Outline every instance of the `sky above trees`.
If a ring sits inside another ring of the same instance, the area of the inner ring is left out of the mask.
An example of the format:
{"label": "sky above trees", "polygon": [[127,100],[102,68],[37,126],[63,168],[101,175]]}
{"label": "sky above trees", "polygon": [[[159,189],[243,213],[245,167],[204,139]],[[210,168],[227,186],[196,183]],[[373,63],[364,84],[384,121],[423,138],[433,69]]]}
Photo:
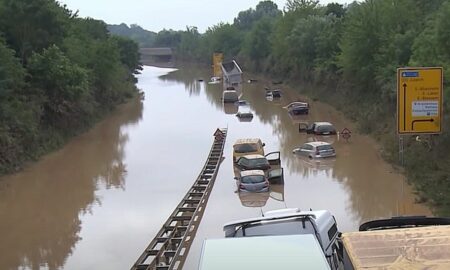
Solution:
{"label": "sky above trees", "polygon": [[[237,14],[241,11],[253,8],[259,3],[259,0],[196,0],[192,1],[184,0],[130,0],[126,1],[118,0],[59,0],[60,3],[66,4],[68,8],[74,11],[78,10],[80,16],[104,20],[107,24],[118,24],[122,23],[131,24],[135,23],[148,30],[158,32],[163,29],[185,30],[187,26],[196,26],[200,32],[203,32],[209,27],[222,22],[232,23]],[[347,0],[321,0],[320,3],[325,5],[331,2],[337,2],[342,4],[352,2]],[[281,10],[284,6],[287,0],[273,0]]]}

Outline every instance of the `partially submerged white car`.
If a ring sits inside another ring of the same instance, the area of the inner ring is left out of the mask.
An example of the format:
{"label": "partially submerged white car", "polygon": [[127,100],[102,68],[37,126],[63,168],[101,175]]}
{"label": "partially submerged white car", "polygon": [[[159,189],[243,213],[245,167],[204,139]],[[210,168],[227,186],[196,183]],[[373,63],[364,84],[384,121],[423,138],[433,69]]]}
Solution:
{"label": "partially submerged white car", "polygon": [[325,158],[334,157],[336,156],[336,152],[332,145],[326,142],[316,141],[315,142],[311,142],[305,143],[301,146],[300,147],[293,150],[293,153],[296,154],[302,155],[311,158]]}

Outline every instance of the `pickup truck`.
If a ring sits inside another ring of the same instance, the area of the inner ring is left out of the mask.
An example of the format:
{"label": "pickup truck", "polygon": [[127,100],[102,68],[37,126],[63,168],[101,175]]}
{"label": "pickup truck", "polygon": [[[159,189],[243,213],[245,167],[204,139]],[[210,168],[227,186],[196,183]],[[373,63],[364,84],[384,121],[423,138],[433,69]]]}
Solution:
{"label": "pickup truck", "polygon": [[[361,225],[358,232],[350,232],[342,233],[338,232],[337,225],[334,217],[327,210],[311,211],[301,211],[297,209],[285,209],[266,212],[262,217],[231,222],[224,225],[225,239],[206,240],[203,247],[200,269],[205,270],[219,269],[212,266],[210,262],[216,262],[220,258],[231,263],[229,268],[220,269],[320,269],[343,270],[408,269],[450,269],[450,218],[400,217],[390,219],[370,221]],[[237,252],[243,245],[248,245],[244,252]],[[318,249],[322,254],[318,254]]]}

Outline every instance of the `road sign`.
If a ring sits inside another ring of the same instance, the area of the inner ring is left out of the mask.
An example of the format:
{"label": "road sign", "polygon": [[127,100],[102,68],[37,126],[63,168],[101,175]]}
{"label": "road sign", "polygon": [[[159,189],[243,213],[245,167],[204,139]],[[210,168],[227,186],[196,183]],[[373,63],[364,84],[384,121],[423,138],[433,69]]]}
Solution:
{"label": "road sign", "polygon": [[223,61],[223,53],[214,53],[213,56],[213,72],[214,76],[219,77],[223,76],[222,75],[222,73],[221,66],[220,66]]}
{"label": "road sign", "polygon": [[420,67],[418,68],[399,68],[397,71],[397,129],[399,134],[436,134],[441,133],[441,120],[443,116],[443,69],[440,67]]}
{"label": "road sign", "polygon": [[344,128],[340,133],[345,140],[347,141],[349,140],[351,136],[351,132],[348,128]]}

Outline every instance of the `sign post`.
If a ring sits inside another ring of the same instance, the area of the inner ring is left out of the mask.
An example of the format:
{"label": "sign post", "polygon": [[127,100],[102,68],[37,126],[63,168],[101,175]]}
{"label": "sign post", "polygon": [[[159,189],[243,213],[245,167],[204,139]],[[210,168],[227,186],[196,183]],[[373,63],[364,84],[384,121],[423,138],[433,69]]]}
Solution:
{"label": "sign post", "polygon": [[442,133],[443,106],[443,67],[417,67],[415,68],[397,68],[397,131],[399,135],[399,158],[402,166],[404,162],[404,141],[402,135],[438,134]]}
{"label": "sign post", "polygon": [[441,133],[441,123],[443,111],[443,69],[440,67],[423,67],[419,68],[399,68],[397,71],[397,129],[399,135],[414,134],[437,134]]}

